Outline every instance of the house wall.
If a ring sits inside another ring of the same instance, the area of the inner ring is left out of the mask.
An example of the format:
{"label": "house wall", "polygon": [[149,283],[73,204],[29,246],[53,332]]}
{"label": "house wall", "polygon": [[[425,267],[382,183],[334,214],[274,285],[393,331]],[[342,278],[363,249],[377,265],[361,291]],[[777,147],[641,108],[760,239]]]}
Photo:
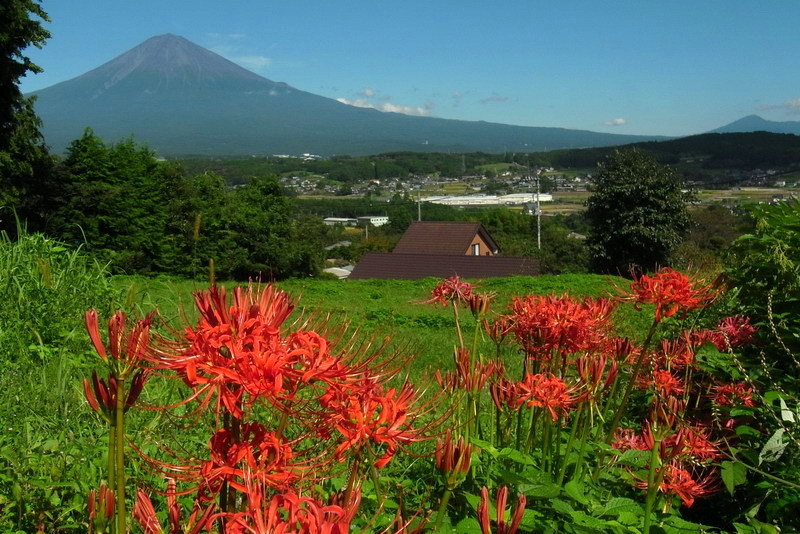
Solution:
{"label": "house wall", "polygon": [[472,255],[472,249],[474,244],[480,244],[480,256],[494,256],[493,252],[484,240],[479,236],[481,235],[476,234],[466,251],[464,255]]}

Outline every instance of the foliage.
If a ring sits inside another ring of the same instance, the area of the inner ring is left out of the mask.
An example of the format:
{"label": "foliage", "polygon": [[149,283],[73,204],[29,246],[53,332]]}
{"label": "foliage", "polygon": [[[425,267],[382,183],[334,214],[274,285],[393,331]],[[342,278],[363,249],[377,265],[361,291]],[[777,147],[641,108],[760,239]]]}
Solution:
{"label": "foliage", "polygon": [[38,234],[28,234],[23,231],[14,241],[5,234],[0,235],[0,307],[0,361],[7,363],[46,359],[54,349],[80,352],[84,339],[80,312],[88,307],[110,309],[117,293],[112,287],[105,266],[85,254]]}
{"label": "foliage", "polygon": [[[31,0],[11,0],[0,6],[0,87],[0,210],[12,206],[23,213],[28,202],[27,195],[35,195],[37,191],[35,180],[48,172],[49,158],[39,129],[40,123],[33,110],[33,99],[24,97],[18,86],[19,80],[26,75],[42,71],[25,54],[25,49],[31,46],[41,47],[50,35],[41,22],[49,20],[38,2]],[[14,218],[10,210],[5,213],[0,212],[0,229],[10,232],[14,231]]]}
{"label": "foliage", "polygon": [[3,431],[0,435],[0,529],[4,532],[34,532],[43,524],[51,525],[56,532],[79,526],[85,516],[85,496],[99,468],[93,459],[98,437],[86,415],[78,382],[86,364],[86,337],[82,318],[84,309],[91,307],[110,311],[118,300],[118,292],[112,285],[106,267],[85,254],[43,236],[20,231],[14,241],[3,233],[0,243],[0,359],[4,370],[0,375],[0,418],[3,422]]}
{"label": "foliage", "polygon": [[626,151],[617,151],[600,165],[593,192],[587,203],[586,216],[591,226],[588,241],[594,269],[598,272],[628,273],[632,270],[646,271],[668,264],[672,251],[691,224],[686,205],[686,196],[682,191],[682,182],[667,168],[660,165],[653,159],[636,150]]}
{"label": "foliage", "polygon": [[[800,347],[800,328],[797,311],[800,307],[800,204],[796,200],[772,205],[760,205],[752,208],[751,215],[756,220],[755,231],[742,236],[735,241],[727,256],[728,274],[737,291],[736,296],[743,313],[750,315],[766,334],[771,331],[770,321],[774,322],[777,336],[789,345],[790,350],[796,353]],[[786,358],[783,350],[778,346],[773,346],[770,356],[777,362]]]}

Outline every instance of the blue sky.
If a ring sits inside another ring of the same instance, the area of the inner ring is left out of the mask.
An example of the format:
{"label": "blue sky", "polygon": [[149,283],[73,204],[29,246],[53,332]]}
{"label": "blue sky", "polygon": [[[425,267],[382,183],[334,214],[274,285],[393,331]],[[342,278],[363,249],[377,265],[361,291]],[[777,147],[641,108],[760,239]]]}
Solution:
{"label": "blue sky", "polygon": [[157,34],[178,34],[272,80],[285,82],[297,88],[359,106],[445,118],[486,121],[529,126],[550,126],[634,134],[686,135],[707,131],[752,113],[774,120],[800,120],[800,0],[775,0],[757,3],[749,0],[674,0],[668,3],[645,0],[501,0],[491,2],[436,0],[374,1],[163,0],[45,1],[41,4],[52,20],[47,26],[53,35],[42,50],[30,49],[27,53],[46,72],[23,79],[22,91],[33,91],[83,74]]}

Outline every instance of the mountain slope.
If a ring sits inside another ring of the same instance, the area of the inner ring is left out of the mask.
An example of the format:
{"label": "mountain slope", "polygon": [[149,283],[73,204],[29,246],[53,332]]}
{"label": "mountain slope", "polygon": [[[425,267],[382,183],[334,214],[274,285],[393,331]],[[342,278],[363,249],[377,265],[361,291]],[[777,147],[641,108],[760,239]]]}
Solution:
{"label": "mountain slope", "polygon": [[60,152],[88,126],[109,143],[131,135],[165,155],[264,155],[280,153],[361,154],[406,150],[425,151],[530,151],[558,148],[616,145],[661,138],[657,137],[618,135],[557,128],[541,128],[410,116],[350,106],[264,78],[178,36],[164,35],[154,37],[107,63],[78,77],[36,92],[36,111],[42,119],[45,139],[54,151]]}
{"label": "mountain slope", "polygon": [[762,131],[776,133],[800,135],[800,121],[773,121],[764,119],[757,115],[749,115],[712,131],[712,133],[736,133]]}

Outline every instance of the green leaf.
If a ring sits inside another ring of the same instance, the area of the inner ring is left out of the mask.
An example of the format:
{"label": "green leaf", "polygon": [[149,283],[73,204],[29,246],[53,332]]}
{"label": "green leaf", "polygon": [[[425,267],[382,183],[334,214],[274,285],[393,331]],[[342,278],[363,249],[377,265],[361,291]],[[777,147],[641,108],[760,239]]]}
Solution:
{"label": "green leaf", "polygon": [[788,406],[782,397],[779,399],[781,410],[781,417],[784,422],[795,423],[796,420],[795,415],[792,411]]}
{"label": "green leaf", "polygon": [[624,513],[639,516],[643,515],[643,511],[641,505],[632,499],[619,497],[616,497],[609,500],[603,508],[599,515],[602,516],[620,516]]}
{"label": "green leaf", "polygon": [[584,495],[583,485],[573,480],[571,480],[565,484],[564,489],[565,493],[574,500],[579,503],[583,505],[587,505],[588,501]]}
{"label": "green leaf", "polygon": [[455,528],[455,532],[459,534],[481,534],[481,530],[480,525],[476,518],[471,517],[467,517],[456,524]]}
{"label": "green leaf", "polygon": [[762,435],[759,431],[752,427],[747,425],[738,425],[735,429],[737,436],[742,437],[751,436],[756,437]]}
{"label": "green leaf", "polygon": [[481,450],[486,452],[494,458],[497,458],[499,453],[497,449],[490,442],[478,439],[474,437],[470,439],[470,442],[480,448]]}
{"label": "green leaf", "polygon": [[675,515],[670,515],[664,519],[662,524],[665,532],[668,534],[680,534],[699,533],[705,531],[712,527],[705,525],[691,522],[683,519]]}
{"label": "green leaf", "polygon": [[788,443],[783,440],[784,429],[780,428],[770,437],[763,447],[759,455],[759,466],[764,462],[770,462],[778,460],[781,457]]}
{"label": "green leaf", "polygon": [[740,462],[722,461],[721,477],[726,488],[731,496],[733,496],[736,486],[742,484],[746,481],[746,466]]}
{"label": "green leaf", "polygon": [[574,510],[568,503],[560,499],[551,499],[550,503],[553,509],[558,512],[566,515],[570,515]]}
{"label": "green leaf", "polygon": [[519,463],[525,465],[532,465],[535,463],[532,457],[515,449],[511,448],[505,448],[500,451],[498,457],[508,459],[514,462]]}
{"label": "green leaf", "polygon": [[526,497],[550,499],[559,496],[561,493],[561,488],[554,484],[544,483],[546,484],[520,484],[518,487],[519,492],[524,494]]}

